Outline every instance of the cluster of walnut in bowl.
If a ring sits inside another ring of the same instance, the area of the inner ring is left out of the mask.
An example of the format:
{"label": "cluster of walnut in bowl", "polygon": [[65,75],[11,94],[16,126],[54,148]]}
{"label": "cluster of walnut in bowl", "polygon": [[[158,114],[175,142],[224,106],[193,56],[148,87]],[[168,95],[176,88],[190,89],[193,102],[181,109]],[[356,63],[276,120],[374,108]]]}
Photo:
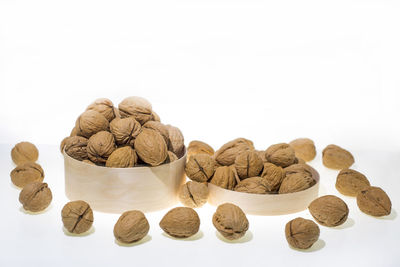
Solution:
{"label": "cluster of walnut in bowl", "polygon": [[86,111],[79,116],[70,135],[63,140],[60,147],[61,151],[73,158],[80,161],[101,166],[120,168],[139,166],[156,166],[174,161],[183,156],[185,152],[183,135],[180,130],[176,127],[169,125],[162,124],[158,115],[152,110],[152,106],[146,99],[134,96],[124,99],[116,108],[109,99],[99,99],[87,107]]}
{"label": "cluster of walnut in bowl", "polygon": [[253,142],[244,138],[238,138],[227,143],[214,153],[211,147],[204,143],[197,141],[189,146],[188,151],[189,160],[186,165],[185,171],[187,176],[194,181],[199,182],[207,182],[229,190],[241,192],[260,194],[278,194],[292,193],[308,189],[316,183],[313,174],[313,169],[304,162],[312,160],[316,156],[315,147],[313,141],[309,139],[299,139],[295,140],[290,144],[282,143],[272,145],[264,151],[255,150]]}

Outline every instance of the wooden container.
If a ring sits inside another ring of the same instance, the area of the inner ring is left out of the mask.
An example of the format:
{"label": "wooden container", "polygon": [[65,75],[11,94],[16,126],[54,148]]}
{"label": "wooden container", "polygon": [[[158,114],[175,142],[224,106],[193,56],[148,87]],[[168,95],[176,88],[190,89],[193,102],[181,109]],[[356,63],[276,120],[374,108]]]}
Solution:
{"label": "wooden container", "polygon": [[92,208],[97,211],[113,213],[121,213],[128,210],[138,209],[144,212],[154,211],[167,208],[177,203],[177,195],[179,188],[185,181],[185,174],[184,170],[186,159],[186,154],[175,162],[153,167],[113,168],[92,165],[73,159],[64,152],[65,178],[65,188],[66,196],[71,200],[83,200],[89,203]]}

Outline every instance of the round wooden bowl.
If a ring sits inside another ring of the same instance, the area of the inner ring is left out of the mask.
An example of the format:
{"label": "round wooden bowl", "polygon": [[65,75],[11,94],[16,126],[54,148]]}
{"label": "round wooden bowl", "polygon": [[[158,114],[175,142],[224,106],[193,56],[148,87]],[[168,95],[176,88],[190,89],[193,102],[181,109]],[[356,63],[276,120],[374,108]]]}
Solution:
{"label": "round wooden bowl", "polygon": [[71,200],[83,200],[89,203],[92,208],[97,211],[112,213],[121,213],[128,210],[136,209],[145,212],[154,211],[170,207],[178,202],[177,194],[180,186],[184,183],[185,177],[184,169],[186,160],[186,154],[182,157],[174,162],[153,167],[113,168],[98,166],[85,163],[72,158],[63,152],[64,157],[65,177],[65,188],[66,196]]}
{"label": "round wooden bowl", "polygon": [[284,194],[254,194],[229,190],[222,188],[210,183],[208,184],[209,190],[209,195],[208,202],[212,205],[217,206],[224,203],[232,203],[240,207],[246,214],[261,215],[279,215],[293,213],[305,210],[314,199],[318,197],[319,183],[320,178],[318,172],[312,168],[312,175],[316,183],[311,187],[305,190],[299,192]]}

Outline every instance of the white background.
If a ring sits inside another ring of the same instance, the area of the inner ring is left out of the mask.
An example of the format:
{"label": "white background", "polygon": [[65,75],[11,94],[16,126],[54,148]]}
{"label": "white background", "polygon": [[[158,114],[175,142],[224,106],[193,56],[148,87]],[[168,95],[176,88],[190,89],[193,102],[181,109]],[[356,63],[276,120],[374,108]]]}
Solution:
{"label": "white background", "polygon": [[[298,215],[311,217],[307,212],[279,217],[250,217],[252,238],[245,243],[229,244],[218,239],[210,222],[214,207],[208,206],[200,210],[203,236],[192,242],[169,240],[158,228],[158,222],[165,211],[148,215],[151,220],[151,240],[139,246],[124,248],[115,244],[112,235],[112,227],[118,216],[96,213],[95,232],[85,237],[70,237],[63,233],[58,216],[62,205],[67,201],[63,193],[63,165],[57,147],[62,138],[69,134],[77,116],[97,97],[108,97],[116,104],[126,96],[137,95],[147,98],[164,122],[179,126],[188,141],[200,138],[216,148],[237,136],[252,139],[258,149],[265,149],[271,144],[305,136],[314,139],[319,150],[319,155],[313,164],[322,174],[324,193],[337,193],[333,186],[336,173],[325,169],[320,162],[320,151],[328,144],[335,143],[352,151],[356,159],[355,168],[365,173],[373,183],[385,189],[392,198],[394,210],[399,202],[400,122],[400,2],[383,0],[289,1],[216,0],[188,1],[0,1],[0,121],[1,169],[0,205],[7,210],[0,223],[4,235],[0,244],[0,263],[44,262],[61,265],[96,262],[101,265],[116,263],[146,265],[173,263],[180,265],[263,265],[278,263],[347,264],[370,266],[395,266],[400,264],[400,255],[394,253],[400,235],[398,218],[394,215],[386,220],[378,220],[359,213],[353,198],[344,198],[349,205],[354,224],[340,230],[321,227],[321,239],[326,245],[310,253],[291,250],[287,245],[282,233],[285,222]],[[41,151],[40,162],[46,170],[46,180],[55,192],[52,208],[44,214],[33,216],[21,213],[17,199],[19,191],[10,185],[9,172],[13,167],[8,154],[12,146],[23,139],[38,144]]]}

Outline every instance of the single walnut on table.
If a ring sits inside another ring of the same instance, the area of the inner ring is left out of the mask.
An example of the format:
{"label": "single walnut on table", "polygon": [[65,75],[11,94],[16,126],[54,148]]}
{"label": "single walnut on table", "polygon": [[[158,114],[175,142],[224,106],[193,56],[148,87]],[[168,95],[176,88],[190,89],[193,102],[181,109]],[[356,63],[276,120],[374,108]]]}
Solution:
{"label": "single walnut on table", "polygon": [[213,224],[220,234],[229,240],[235,240],[240,238],[245,235],[246,232],[249,228],[249,223],[247,218],[244,212],[237,206],[230,203],[226,203],[219,206],[213,216],[212,220]]}
{"label": "single walnut on table", "polygon": [[197,213],[194,209],[186,207],[178,207],[171,210],[164,216],[160,222],[160,226],[164,231],[164,232],[173,237],[178,238],[186,238],[194,235],[198,232],[200,225],[200,219]]}
{"label": "single walnut on table", "polygon": [[336,183],[335,185],[337,190],[344,195],[351,196],[357,196],[358,192],[370,186],[370,184],[366,176],[359,172],[351,169],[344,169],[342,170],[341,170],[337,177]]}
{"label": "single walnut on table", "polygon": [[117,222],[114,227],[114,235],[117,240],[123,243],[128,243],[126,244],[137,242],[144,238],[148,233],[150,227],[148,221],[142,211],[134,210],[130,210],[132,211],[127,211],[122,214],[119,218]]}
{"label": "single walnut on table", "polygon": [[293,247],[299,249],[307,249],[311,247],[319,238],[320,232],[318,225],[311,220],[304,219],[300,217],[292,220],[287,223],[285,227],[285,235],[288,243]]}
{"label": "single walnut on table", "polygon": [[50,204],[52,200],[52,193],[50,189],[46,183],[37,182],[33,182],[28,184],[24,187],[20,193],[19,198],[20,203],[22,204],[24,209],[33,212],[38,212],[46,209]]}
{"label": "single walnut on table", "polygon": [[308,208],[311,214],[318,223],[325,226],[331,227],[338,226],[344,223],[347,219],[349,211],[347,204],[341,199],[335,196],[331,195],[327,195],[318,198],[311,202]]}
{"label": "single walnut on table", "polygon": [[389,215],[391,212],[391,208],[392,206],[391,201],[385,191],[378,187],[371,186],[366,188],[365,188],[358,192],[357,197],[357,204],[360,210],[365,213],[372,216],[376,216],[376,217]]}
{"label": "single walnut on table", "polygon": [[34,182],[42,182],[44,178],[44,172],[42,168],[39,164],[32,162],[27,162],[14,168],[10,173],[11,179],[14,185],[21,188],[25,187],[28,184]]}
{"label": "single walnut on table", "polygon": [[38,150],[35,145],[29,142],[21,142],[17,144],[16,144],[11,151],[11,156],[13,161],[16,165],[20,165],[29,162],[33,162],[37,161],[39,154]]}
{"label": "single walnut on table", "polygon": [[67,230],[68,232],[76,234],[81,234],[88,231],[92,225],[94,220],[93,216],[93,212],[89,204],[81,200],[73,201],[67,203],[63,208],[61,213],[63,225]]}
{"label": "single walnut on table", "polygon": [[322,156],[323,164],[327,167],[333,169],[346,169],[350,167],[354,162],[354,158],[352,154],[348,151],[338,146],[334,145],[328,145],[322,152]]}

